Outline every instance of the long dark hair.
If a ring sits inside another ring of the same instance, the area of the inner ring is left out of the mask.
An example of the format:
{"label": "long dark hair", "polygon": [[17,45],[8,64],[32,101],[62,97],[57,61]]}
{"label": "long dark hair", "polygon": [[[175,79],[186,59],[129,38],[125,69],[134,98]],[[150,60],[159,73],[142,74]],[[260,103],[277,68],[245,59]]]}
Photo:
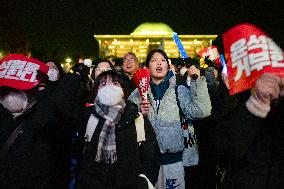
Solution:
{"label": "long dark hair", "polygon": [[169,59],[166,53],[164,53],[166,52],[160,49],[155,49],[157,50],[153,50],[148,53],[146,60],[146,62],[145,62],[147,67],[149,67],[149,64],[152,57],[155,53],[160,53],[166,60],[169,66]]}
{"label": "long dark hair", "polygon": [[114,80],[118,81],[121,86],[122,89],[124,93],[124,97],[126,101],[128,99],[127,84],[123,78],[115,71],[113,70],[108,70],[110,71],[103,72],[96,78],[94,86],[93,95],[93,101],[94,101],[97,95],[98,91],[98,89],[102,80],[106,80],[108,76],[112,78]]}

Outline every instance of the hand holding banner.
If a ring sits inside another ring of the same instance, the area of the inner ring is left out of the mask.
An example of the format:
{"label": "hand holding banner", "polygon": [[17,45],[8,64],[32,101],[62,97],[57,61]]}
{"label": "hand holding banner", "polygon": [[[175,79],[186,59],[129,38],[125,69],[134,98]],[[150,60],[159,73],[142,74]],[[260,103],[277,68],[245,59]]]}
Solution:
{"label": "hand holding banner", "polygon": [[260,29],[255,26],[251,24],[246,23],[235,26],[223,34],[224,50],[227,63],[229,76],[230,94],[232,95],[254,87],[256,80],[264,73],[271,73],[279,76],[284,78],[284,65],[283,52],[267,34]]}

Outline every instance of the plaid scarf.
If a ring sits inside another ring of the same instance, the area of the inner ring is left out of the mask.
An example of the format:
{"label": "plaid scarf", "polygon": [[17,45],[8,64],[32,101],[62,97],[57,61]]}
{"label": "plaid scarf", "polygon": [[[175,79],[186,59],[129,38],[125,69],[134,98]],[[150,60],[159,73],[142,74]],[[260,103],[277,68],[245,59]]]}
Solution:
{"label": "plaid scarf", "polygon": [[102,130],[100,134],[98,143],[97,152],[95,160],[97,162],[103,162],[108,164],[112,164],[116,162],[117,160],[116,148],[115,135],[115,125],[118,124],[124,111],[125,106],[125,102],[124,98],[121,102],[113,106],[108,106],[101,104],[96,98],[95,103],[95,109],[96,113],[105,119],[105,122],[102,128]]}

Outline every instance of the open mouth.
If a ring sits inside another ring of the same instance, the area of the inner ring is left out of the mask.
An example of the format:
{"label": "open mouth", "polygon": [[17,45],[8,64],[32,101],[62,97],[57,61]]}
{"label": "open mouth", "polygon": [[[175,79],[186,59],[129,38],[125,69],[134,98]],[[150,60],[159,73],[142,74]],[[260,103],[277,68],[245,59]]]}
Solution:
{"label": "open mouth", "polygon": [[156,72],[158,73],[162,73],[162,71],[163,71],[161,67],[157,67],[159,68],[156,68]]}
{"label": "open mouth", "polygon": [[127,64],[126,67],[128,69],[132,67],[132,65],[131,64]]}

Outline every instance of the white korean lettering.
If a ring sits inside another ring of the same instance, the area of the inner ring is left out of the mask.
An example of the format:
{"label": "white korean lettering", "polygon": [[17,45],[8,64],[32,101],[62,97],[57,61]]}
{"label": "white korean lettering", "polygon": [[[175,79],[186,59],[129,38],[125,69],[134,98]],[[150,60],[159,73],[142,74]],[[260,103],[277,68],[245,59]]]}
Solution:
{"label": "white korean lettering", "polygon": [[38,71],[40,67],[40,66],[34,63],[20,60],[9,60],[8,62],[4,63],[0,66],[0,77],[8,78],[9,79],[25,81],[32,82],[36,82],[37,69]]}
{"label": "white korean lettering", "polygon": [[3,62],[0,66],[0,78],[3,78],[7,72],[12,62],[11,59],[10,61],[6,62],[8,61]]}
{"label": "white korean lettering", "polygon": [[232,44],[230,49],[231,53],[232,62],[235,62],[247,56],[248,55],[246,43],[246,39],[244,38],[242,38],[240,39],[234,43]]}
{"label": "white korean lettering", "polygon": [[235,81],[238,81],[241,77],[244,70],[247,78],[249,76],[251,75],[251,72],[249,64],[248,58],[247,56],[242,59],[237,61],[236,61],[232,63],[232,68],[236,68],[237,66],[237,73],[235,77],[234,78]]}
{"label": "white korean lettering", "polygon": [[146,78],[142,78],[140,83],[139,84],[140,89],[142,92],[146,92],[148,90],[146,89],[147,79]]}
{"label": "white korean lettering", "polygon": [[30,62],[28,62],[25,68],[25,71],[29,72],[31,75],[32,73],[32,75],[29,81],[32,82],[36,82],[37,80],[36,81],[37,70],[41,69],[39,68],[41,67],[37,64]]}
{"label": "white korean lettering", "polygon": [[267,51],[261,51],[263,52],[251,53],[249,55],[249,62],[251,67],[251,71],[257,70],[258,71],[262,70],[264,66],[272,65],[271,64],[269,56],[269,52]]}
{"label": "white korean lettering", "polygon": [[283,60],[284,60],[283,56],[283,52],[275,43],[274,41],[269,38],[268,37],[268,41],[270,52],[270,56],[272,63],[272,67],[275,68],[282,68],[284,67],[284,63]]}
{"label": "white korean lettering", "polygon": [[219,58],[219,54],[217,48],[210,48],[209,50],[210,54],[209,52],[210,56],[210,60],[214,61],[215,59]]}
{"label": "white korean lettering", "polygon": [[21,72],[25,66],[26,62],[27,61],[16,60],[12,60],[12,62],[7,72],[6,71],[6,75],[3,77],[10,79],[18,80],[19,78],[19,74],[21,74]]}

